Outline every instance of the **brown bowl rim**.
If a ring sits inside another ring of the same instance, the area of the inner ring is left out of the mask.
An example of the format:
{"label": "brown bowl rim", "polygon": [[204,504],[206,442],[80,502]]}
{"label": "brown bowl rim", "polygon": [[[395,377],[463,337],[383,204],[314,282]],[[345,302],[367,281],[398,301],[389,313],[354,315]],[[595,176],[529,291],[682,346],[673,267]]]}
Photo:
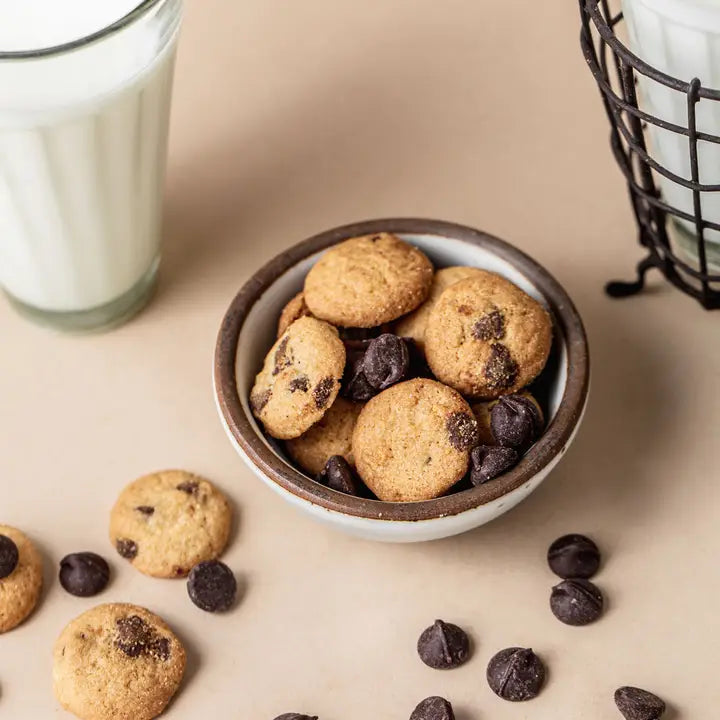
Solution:
{"label": "brown bowl rim", "polygon": [[[214,382],[218,406],[229,432],[253,464],[268,478],[282,488],[301,499],[334,512],[373,520],[392,521],[421,521],[459,514],[494,501],[526,484],[564,451],[583,413],[589,386],[589,354],[586,334],[579,313],[564,289],[542,266],[519,249],[500,239],[477,229],[444,221],[415,218],[391,218],[365,221],[345,225],[320,233],[285,250],[259,269],[243,286],[232,301],[222,321],[217,340],[214,363]],[[452,238],[484,248],[511,264],[530,280],[542,294],[565,338],[568,362],[567,383],[558,411],[543,435],[515,468],[490,483],[427,501],[394,503],[355,497],[334,491],[316,482],[289,465],[274,453],[257,434],[243,408],[236,387],[235,369],[237,344],[246,317],[253,305],[279,276],[307,257],[348,238],[382,231],[403,234],[424,234]]]}

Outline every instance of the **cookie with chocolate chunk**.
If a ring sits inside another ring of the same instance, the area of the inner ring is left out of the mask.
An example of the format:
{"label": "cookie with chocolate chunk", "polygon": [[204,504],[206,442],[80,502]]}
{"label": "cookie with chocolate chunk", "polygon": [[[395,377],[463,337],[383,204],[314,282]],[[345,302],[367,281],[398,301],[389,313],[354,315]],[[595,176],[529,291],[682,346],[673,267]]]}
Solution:
{"label": "cookie with chocolate chunk", "polygon": [[459,281],[444,291],[429,316],[425,337],[425,353],[431,369],[438,379],[469,397],[491,399],[517,391],[530,383],[544,368],[552,344],[552,323],[549,313],[534,299],[508,280],[494,273],[483,271],[482,275]]}
{"label": "cookie with chocolate chunk", "polygon": [[293,322],[302,317],[311,316],[311,313],[306,304],[304,298],[304,294],[302,291],[298,293],[286,304],[281,312],[278,322],[277,335],[278,339],[284,333]]}
{"label": "cookie with chocolate chunk", "polygon": [[436,381],[425,379],[414,379],[393,386],[377,395],[365,405],[358,418],[352,444],[357,471],[364,482],[382,501],[417,501],[435,498],[446,492],[465,475],[468,466],[469,450],[477,443],[477,423],[468,404],[456,391]]}
{"label": "cookie with chocolate chunk", "polygon": [[87,611],[68,624],[57,639],[53,653],[53,681],[55,694],[61,706],[82,720],[151,720],[161,714],[179,687],[185,670],[186,654],[180,641],[160,617],[139,606],[118,603],[101,605]]}
{"label": "cookie with chocolate chunk", "polygon": [[305,301],[312,314],[335,325],[358,328],[369,328],[393,321],[418,307],[428,296],[433,277],[433,264],[421,251],[389,233],[378,233],[344,241],[330,248],[309,271],[304,284]]}
{"label": "cookie with chocolate chunk", "polygon": [[[497,404],[499,399],[479,401],[471,403],[471,407],[478,422],[479,444],[484,445],[496,445],[498,442],[493,433],[491,423],[491,415],[493,407]],[[516,394],[521,397],[532,403],[537,412],[537,418],[538,422],[537,433],[539,435],[545,423],[543,413],[541,407],[535,397],[528,390],[524,390]]]}
{"label": "cookie with chocolate chunk", "polygon": [[37,549],[28,537],[18,529],[0,524],[0,634],[9,631],[21,623],[31,614],[37,603],[41,592],[43,582],[42,571],[42,559]]}
{"label": "cookie with chocolate chunk", "polygon": [[346,350],[337,330],[329,324],[313,317],[301,317],[293,323],[275,343],[266,357],[262,370],[258,374],[250,394],[250,405],[253,413],[262,423],[269,434],[278,439],[292,439],[300,436],[323,417],[337,397],[345,366]]}
{"label": "cookie with chocolate chunk", "polygon": [[110,526],[110,539],[117,552],[137,569],[150,576],[164,578],[185,577],[196,564],[217,558],[223,551],[227,543],[231,525],[231,508],[224,494],[211,483],[203,478],[181,470],[170,470],[146,475],[134,481],[123,490],[111,511]]}

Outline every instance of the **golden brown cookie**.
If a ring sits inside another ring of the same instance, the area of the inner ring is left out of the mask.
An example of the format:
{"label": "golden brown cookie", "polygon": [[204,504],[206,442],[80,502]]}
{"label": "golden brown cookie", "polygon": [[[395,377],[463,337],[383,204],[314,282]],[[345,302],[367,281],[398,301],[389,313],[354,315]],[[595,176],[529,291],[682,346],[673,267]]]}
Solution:
{"label": "golden brown cookie", "polygon": [[478,268],[462,266],[454,266],[436,270],[429,295],[425,302],[415,310],[397,321],[394,331],[397,335],[408,338],[412,338],[420,349],[424,348],[425,333],[429,315],[444,290],[458,281],[484,273]]}
{"label": "golden brown cookie", "polygon": [[115,603],[97,606],[87,611],[68,624],[57,639],[53,653],[53,680],[55,695],[62,706],[82,720],[151,720],[161,714],[180,686],[186,663],[186,653],[178,638],[160,617],[139,606]]}
{"label": "golden brown cookie", "polygon": [[301,317],[312,315],[307,306],[304,299],[304,293],[301,291],[292,298],[284,307],[278,320],[277,337],[279,338],[288,328],[294,322]]}
{"label": "golden brown cookie", "polygon": [[351,402],[338,396],[334,403],[320,421],[298,438],[286,441],[286,447],[289,454],[301,468],[314,477],[321,472],[329,458],[334,455],[343,456],[352,466],[354,462],[352,452],[352,435],[362,404]]}
{"label": "golden brown cookie", "polygon": [[388,233],[377,234],[349,239],[329,249],[311,269],[306,278],[304,292],[307,305],[313,315],[338,326],[371,328],[392,321],[418,307],[427,297],[432,282],[433,266],[427,257],[418,249]]}
{"label": "golden brown cookie", "polygon": [[435,381],[426,379],[415,379],[392,386],[369,401],[360,413],[353,436],[353,452],[358,473],[365,483],[383,501],[420,501],[434,498],[443,494],[464,476],[468,467],[469,451],[477,441],[477,424],[469,406],[456,391]]}
{"label": "golden brown cookie", "polygon": [[337,396],[345,365],[345,347],[335,328],[323,321],[310,317],[302,317],[294,322],[273,346],[265,359],[263,368],[257,376],[250,395],[250,403],[254,415],[261,420],[267,432],[272,436],[279,439],[297,438],[322,418]]}
{"label": "golden brown cookie", "polygon": [[41,593],[43,581],[42,572],[42,558],[34,545],[24,533],[10,526],[0,525],[0,535],[6,536],[17,549],[17,561],[13,570],[6,576],[0,579],[0,634],[9,631],[21,623],[31,614],[37,603]]}
{"label": "golden brown cookie", "polygon": [[549,314],[540,304],[507,279],[490,272],[483,272],[482,276],[461,280],[445,290],[430,313],[425,336],[425,354],[431,369],[437,378],[467,396],[488,399],[515,392],[527,385],[541,372],[547,360],[552,340],[552,322]]}
{"label": "golden brown cookie", "polygon": [[[491,413],[493,406],[499,401],[497,399],[486,401],[478,401],[471,404],[472,409],[478,423],[478,443],[481,445],[495,445],[496,441],[491,429]],[[523,390],[517,394],[530,400],[537,408],[542,425],[544,425],[544,418],[542,409],[534,396],[527,390]]]}
{"label": "golden brown cookie", "polygon": [[217,558],[225,550],[231,527],[231,508],[223,493],[207,480],[182,470],[169,470],[146,475],[129,484],[121,493],[111,512],[110,523],[110,539],[119,554],[132,563],[135,568],[148,575],[162,578],[185,577],[194,566],[201,562]]}

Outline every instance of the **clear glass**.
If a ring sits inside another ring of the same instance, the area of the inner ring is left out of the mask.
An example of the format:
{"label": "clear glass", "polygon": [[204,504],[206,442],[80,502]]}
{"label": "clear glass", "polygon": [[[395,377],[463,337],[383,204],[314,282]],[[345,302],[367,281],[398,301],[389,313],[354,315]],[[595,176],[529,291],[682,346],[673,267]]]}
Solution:
{"label": "clear glass", "polygon": [[0,53],[0,285],[18,310],[30,318],[62,330],[81,331],[104,329],[122,322],[141,309],[152,295],[160,256],[161,219],[171,92],[177,38],[182,12],[182,0],[146,0],[121,19],[88,37],[55,48]]}

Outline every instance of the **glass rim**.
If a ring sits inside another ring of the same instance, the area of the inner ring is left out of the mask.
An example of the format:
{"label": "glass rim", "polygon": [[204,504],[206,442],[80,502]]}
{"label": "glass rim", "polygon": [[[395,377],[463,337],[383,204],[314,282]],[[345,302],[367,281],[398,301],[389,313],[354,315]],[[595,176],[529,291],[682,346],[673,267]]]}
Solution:
{"label": "glass rim", "polygon": [[0,61],[36,59],[61,55],[93,44],[109,36],[113,35],[124,28],[130,25],[137,19],[144,15],[149,9],[167,0],[141,0],[136,7],[114,22],[92,33],[68,42],[44,48],[12,51],[0,51]]}

